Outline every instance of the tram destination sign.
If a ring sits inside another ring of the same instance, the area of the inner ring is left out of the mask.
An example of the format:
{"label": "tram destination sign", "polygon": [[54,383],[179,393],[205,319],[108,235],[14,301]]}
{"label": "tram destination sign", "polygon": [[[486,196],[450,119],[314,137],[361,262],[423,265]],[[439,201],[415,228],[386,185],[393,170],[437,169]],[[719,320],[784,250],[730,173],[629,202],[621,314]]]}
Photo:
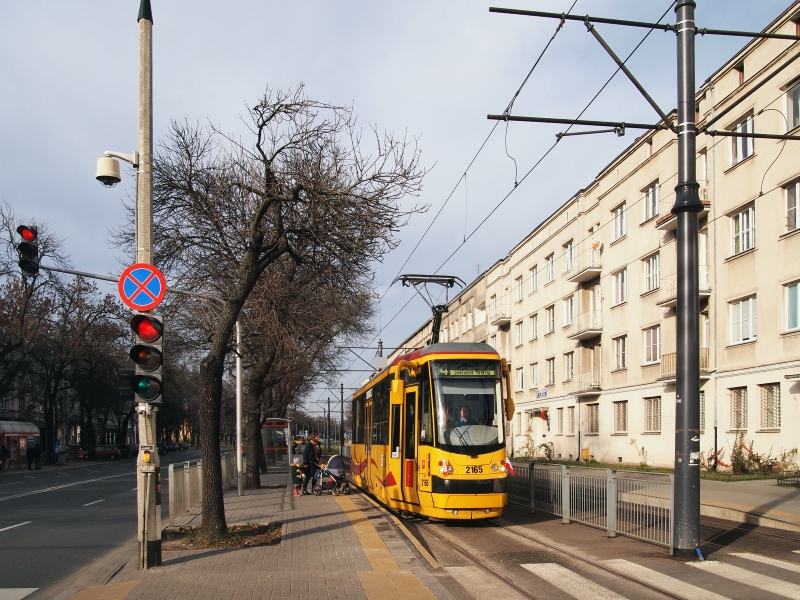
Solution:
{"label": "tram destination sign", "polygon": [[459,364],[438,364],[434,363],[436,374],[440,376],[448,376],[452,377],[467,376],[475,376],[494,377],[498,374],[495,366],[491,365]]}

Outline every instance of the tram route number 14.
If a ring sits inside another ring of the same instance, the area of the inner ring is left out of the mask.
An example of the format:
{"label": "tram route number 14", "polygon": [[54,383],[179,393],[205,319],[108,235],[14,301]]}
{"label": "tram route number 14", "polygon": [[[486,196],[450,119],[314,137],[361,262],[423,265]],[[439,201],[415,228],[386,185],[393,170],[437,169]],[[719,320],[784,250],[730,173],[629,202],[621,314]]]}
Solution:
{"label": "tram route number 14", "polygon": [[473,473],[483,473],[483,469],[481,465],[476,465],[474,466],[468,466],[466,467],[466,471],[468,474]]}

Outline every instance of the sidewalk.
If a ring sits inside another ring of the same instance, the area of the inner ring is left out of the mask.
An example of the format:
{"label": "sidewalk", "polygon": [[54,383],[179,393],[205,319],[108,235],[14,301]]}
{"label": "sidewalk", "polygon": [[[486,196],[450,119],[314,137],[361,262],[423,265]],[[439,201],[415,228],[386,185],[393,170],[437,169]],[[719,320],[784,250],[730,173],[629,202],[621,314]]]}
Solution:
{"label": "sidewalk", "polygon": [[755,525],[766,526],[789,531],[800,532],[800,488],[777,486],[775,479],[731,482],[708,480],[701,480],[701,515],[711,517]]}
{"label": "sidewalk", "polygon": [[[72,585],[57,595],[57,599],[84,600],[99,598],[111,600],[203,598],[302,599],[339,598],[372,600],[393,599],[451,600],[451,596],[429,572],[431,558],[421,546],[415,546],[394,522],[358,494],[335,497],[328,495],[295,497],[288,487],[247,491],[243,498],[230,491],[224,497],[228,525],[251,522],[279,522],[284,524],[280,546],[236,549],[164,552],[162,567],[145,571],[137,571],[136,542],[132,543],[83,570]],[[287,484],[287,474],[262,476],[262,484]],[[200,514],[181,518],[180,524],[199,525]]]}

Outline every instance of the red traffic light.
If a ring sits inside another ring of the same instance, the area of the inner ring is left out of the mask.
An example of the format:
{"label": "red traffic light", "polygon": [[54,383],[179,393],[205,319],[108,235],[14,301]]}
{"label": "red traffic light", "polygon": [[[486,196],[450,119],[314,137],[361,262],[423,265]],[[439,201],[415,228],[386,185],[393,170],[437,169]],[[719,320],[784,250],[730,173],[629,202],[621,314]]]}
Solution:
{"label": "red traffic light", "polygon": [[24,241],[32,242],[36,240],[38,236],[37,228],[32,226],[20,225],[17,229],[17,231],[20,235]]}
{"label": "red traffic light", "polygon": [[160,321],[145,315],[135,315],[130,322],[131,329],[142,341],[150,343],[157,341],[162,336],[162,325]]}

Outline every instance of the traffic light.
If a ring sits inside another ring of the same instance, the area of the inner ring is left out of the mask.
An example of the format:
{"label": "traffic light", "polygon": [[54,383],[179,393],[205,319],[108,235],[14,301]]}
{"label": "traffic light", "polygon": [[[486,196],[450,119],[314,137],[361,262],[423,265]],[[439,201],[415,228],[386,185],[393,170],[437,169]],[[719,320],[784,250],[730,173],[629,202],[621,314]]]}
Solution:
{"label": "traffic light", "polygon": [[130,325],[135,335],[135,345],[131,348],[130,357],[135,364],[135,372],[130,379],[130,388],[135,392],[137,402],[144,403],[160,403],[163,390],[162,372],[163,368],[163,320],[160,316],[137,314],[132,317]]}
{"label": "traffic light", "polygon": [[17,245],[19,257],[18,263],[21,268],[24,277],[35,277],[39,275],[39,255],[38,232],[35,226],[20,225],[17,230],[23,241]]}

